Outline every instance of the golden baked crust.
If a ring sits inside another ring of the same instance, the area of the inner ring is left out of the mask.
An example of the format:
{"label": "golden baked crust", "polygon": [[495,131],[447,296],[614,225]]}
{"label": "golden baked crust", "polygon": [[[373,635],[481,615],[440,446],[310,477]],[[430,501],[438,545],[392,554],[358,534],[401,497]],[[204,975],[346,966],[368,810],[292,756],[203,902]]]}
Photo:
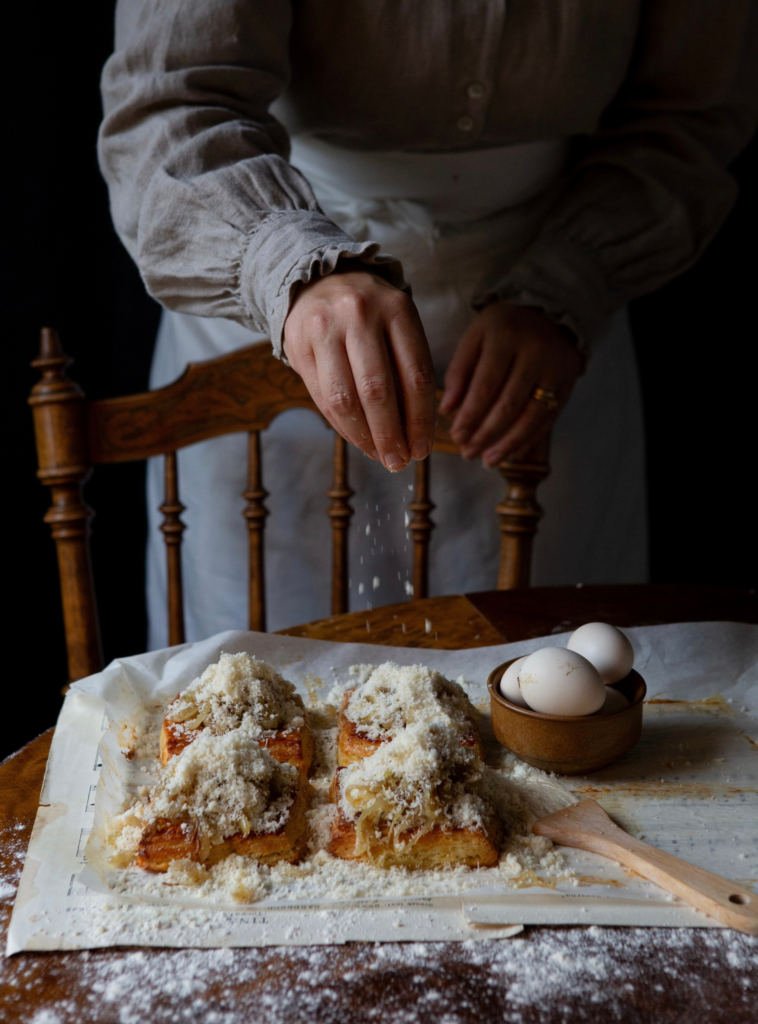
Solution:
{"label": "golden baked crust", "polygon": [[260,741],[260,746],[268,751],[274,759],[280,763],[287,763],[296,767],[305,778],[309,777],[312,772],[314,749],[313,735],[309,725],[307,712],[304,712],[305,724],[298,729],[287,732],[279,732]]}
{"label": "golden baked crust", "polygon": [[345,692],[339,715],[339,728],[337,742],[337,764],[341,767],[345,767],[362,759],[370,756],[379,749],[383,741],[370,739],[360,733],[357,726],[345,715],[347,704],[353,691]]}
{"label": "golden baked crust", "polygon": [[183,728],[177,723],[171,722],[168,717],[164,717],[160,734],[160,756],[161,764],[165,767],[171,758],[181,753],[193,740],[200,730],[188,730]]}
{"label": "golden baked crust", "polygon": [[186,859],[199,863],[203,861],[209,844],[201,841],[196,830],[184,830],[182,823],[162,818],[146,826],[143,830],[136,858],[137,866],[153,872],[166,872],[172,861]]}
{"label": "golden baked crust", "polygon": [[[347,717],[346,712],[348,703],[354,691],[352,689],[345,692],[340,709],[339,720],[339,728],[337,744],[337,764],[341,767],[345,767],[364,758],[371,756],[385,743],[390,740],[372,740],[361,734],[357,725]],[[470,719],[470,734],[461,739],[461,745],[473,748],[479,759],[483,758],[483,752],[476,722]]]}
{"label": "golden baked crust", "polygon": [[[482,828],[458,828],[445,830],[437,825],[414,842],[407,842],[398,850],[390,841],[379,839],[367,850],[356,853],[357,832],[355,827],[338,806],[333,820],[328,850],[332,855],[342,859],[378,864],[382,867],[403,866],[409,869],[432,869],[454,865],[490,867],[498,863],[502,825],[496,814],[491,810]],[[330,785],[329,795],[332,803],[338,804],[340,793],[340,776],[344,768],[338,767]],[[417,830],[409,830],[406,834],[410,841]]]}
{"label": "golden baked crust", "polygon": [[137,866],[153,872],[166,872],[172,861],[185,859],[211,866],[234,853],[250,856],[264,864],[274,864],[280,861],[295,863],[304,855],[307,844],[306,812],[310,785],[301,773],[296,795],[285,826],[277,833],[249,834],[245,837],[240,833],[229,837],[219,844],[214,845],[200,838],[195,830],[183,829],[181,822],[160,819],[144,828],[136,859]]}
{"label": "golden baked crust", "polygon": [[458,828],[447,831],[436,826],[414,842],[408,842],[401,848],[394,848],[391,843],[379,840],[371,845],[368,851],[356,853],[356,830],[354,824],[346,819],[339,808],[333,821],[329,851],[335,857],[367,863],[377,863],[383,867],[401,866],[415,870],[440,868],[448,866],[490,867],[497,864],[499,855],[496,829],[488,830]]}
{"label": "golden baked crust", "polygon": [[[259,741],[259,745],[270,753],[272,757],[280,763],[293,764],[305,778],[311,774],[314,750],[313,736],[309,725],[307,713],[304,711],[305,724],[298,729],[287,731],[280,731]],[[164,717],[160,735],[160,759],[164,768],[171,758],[182,752],[202,730],[204,725],[195,730],[188,730]]]}

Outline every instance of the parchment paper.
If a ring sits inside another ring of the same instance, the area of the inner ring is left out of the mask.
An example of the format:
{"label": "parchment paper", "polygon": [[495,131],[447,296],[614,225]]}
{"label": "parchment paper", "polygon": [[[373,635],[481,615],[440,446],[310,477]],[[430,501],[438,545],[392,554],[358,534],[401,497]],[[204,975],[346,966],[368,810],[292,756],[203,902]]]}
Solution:
{"label": "parchment paper", "polygon": [[[36,821],[9,930],[7,954],[23,949],[66,949],[131,944],[165,946],[255,946],[356,941],[451,940],[504,937],[531,923],[717,926],[713,922],[603,858],[579,851],[564,850],[570,869],[585,880],[579,888],[533,877],[479,892],[337,903],[324,899],[306,906],[265,901],[245,909],[125,901],[107,893],[102,874],[85,865],[86,856],[98,857],[91,834],[99,818],[119,808],[126,790],[146,781],[139,756],[128,762],[121,752],[133,750],[137,727],[151,715],[161,717],[166,704],[224,652],[248,651],[272,664],[295,684],[307,703],[335,696],[350,683],[348,669],[355,663],[424,663],[463,683],[475,705],[488,712],[486,677],[496,665],[546,645],[565,645],[568,634],[467,651],[440,651],[326,642],[245,632],[226,632],[206,641],[116,661],[101,673],[76,683],[64,702],[53,742]],[[642,742],[617,763],[589,777],[555,781],[579,797],[593,795],[631,834],[751,888],[758,882],[758,627],[731,623],[700,623],[626,629],[635,648],[635,666],[648,682]]]}

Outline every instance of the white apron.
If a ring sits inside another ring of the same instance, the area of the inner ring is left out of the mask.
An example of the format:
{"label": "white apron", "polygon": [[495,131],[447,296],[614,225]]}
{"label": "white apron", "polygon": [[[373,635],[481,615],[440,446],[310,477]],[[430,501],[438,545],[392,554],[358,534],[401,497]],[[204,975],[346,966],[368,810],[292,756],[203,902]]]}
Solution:
{"label": "white apron", "polygon": [[[551,185],[563,165],[565,146],[552,142],[452,154],[365,153],[341,150],[303,135],[294,138],[291,161],[308,179],[323,210],[356,240],[373,239],[401,260],[428,337],[439,385],[460,336],[472,318],[471,298],[519,255],[539,227]],[[636,365],[626,311],[613,318],[553,431],[550,475],[537,492],[545,513],[534,545],[533,585],[644,582],[648,570],[643,422]],[[266,537],[266,588],[270,631],[329,615],[331,548],[326,491],[330,488],[333,435],[314,412],[293,409],[279,417],[262,436],[264,485],[269,492]],[[225,629],[247,629],[247,528],[243,518],[247,435],[230,435],[183,449],[178,456],[180,497],[186,506],[183,563],[187,640],[199,640]],[[501,537],[495,510],[505,491],[500,473],[456,456],[431,454],[431,494],[436,506],[430,556],[430,595],[495,588]],[[356,492],[350,538],[350,610],[358,610],[408,599],[412,549],[404,515],[413,490],[413,466],[395,475],[350,448],[349,481]],[[264,338],[231,321],[189,316],[165,310],[160,324],[150,383],[154,389],[177,379],[187,363],[210,359]],[[157,508],[163,499],[163,459],[149,461],[147,587],[150,649],[167,644],[165,552]]]}

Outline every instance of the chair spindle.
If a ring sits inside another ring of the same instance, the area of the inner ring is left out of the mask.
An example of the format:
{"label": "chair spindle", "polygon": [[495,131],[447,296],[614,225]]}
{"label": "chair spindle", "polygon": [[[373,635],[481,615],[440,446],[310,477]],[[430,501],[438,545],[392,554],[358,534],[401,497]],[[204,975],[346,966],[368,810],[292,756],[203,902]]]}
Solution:
{"label": "chair spindle", "polygon": [[333,615],[342,614],[348,611],[348,532],[350,520],[355,512],[348,501],[355,493],[348,483],[347,444],[343,437],[335,432],[334,440],[333,473],[332,487],[326,494],[332,500],[327,512],[331,520],[332,538],[332,597],[331,606]]}
{"label": "chair spindle", "polygon": [[537,486],[549,475],[550,467],[548,463],[549,435],[530,453],[530,461],[520,462],[503,461],[498,467],[506,483],[506,496],[496,509],[500,518],[501,540],[501,550],[498,579],[498,589],[505,590],[528,587],[530,583],[531,558],[533,542],[543,510],[536,500]]}
{"label": "chair spindle", "polygon": [[264,540],[265,520],[269,513],[264,503],[269,493],[263,488],[260,437],[260,431],[253,430],[249,432],[248,449],[248,486],[243,496],[248,503],[243,513],[247,522],[249,546],[249,630],[264,632],[266,628],[264,553]]}
{"label": "chair spindle", "polygon": [[415,463],[415,480],[414,499],[409,506],[413,514],[409,523],[413,541],[413,598],[424,598],[428,597],[428,580],[429,546],[431,534],[435,526],[430,514],[435,507],[429,496],[430,457]]}
{"label": "chair spindle", "polygon": [[180,515],[186,509],[179,500],[177,456],[176,450],[165,454],[165,472],[164,501],[159,508],[165,517],[160,527],[166,544],[168,596],[168,619],[169,647],[185,643],[181,557],[182,534],[185,528]]}
{"label": "chair spindle", "polygon": [[82,487],[91,474],[84,412],[85,398],[79,386],[67,377],[66,368],[72,361],[63,351],[57,332],[45,327],[41,333],[40,352],[31,365],[42,372],[41,380],[33,387],[29,400],[33,413],[39,466],[38,477],[51,491],[52,504],[43,520],[49,525],[57,551],[67,647],[69,681],[74,681],[101,670],[103,660],[89,544],[90,522],[94,514],[83,500]]}

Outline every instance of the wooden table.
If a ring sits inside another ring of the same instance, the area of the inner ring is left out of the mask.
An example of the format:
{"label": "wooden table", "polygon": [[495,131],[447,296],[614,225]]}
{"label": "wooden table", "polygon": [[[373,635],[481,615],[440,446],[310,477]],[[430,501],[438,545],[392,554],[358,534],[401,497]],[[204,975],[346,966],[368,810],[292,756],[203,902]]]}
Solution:
{"label": "wooden table", "polygon": [[[758,941],[732,932],[689,929],[529,928],[516,939],[458,944],[391,944],[227,950],[120,949],[16,955],[0,965],[0,1019],[25,1024],[139,1024],[189,1021],[204,1024],[247,1024],[250,1020],[289,1024],[344,1024],[358,1020],[459,1024],[494,1020],[522,1024],[617,1021],[627,1024],[754,1024],[758,1019]],[[427,599],[338,617],[284,631],[295,636],[446,649],[488,645],[567,630],[594,618],[629,626],[674,621],[731,620],[758,623],[758,600],[754,592],[702,587],[629,586],[539,589]],[[36,810],[52,733],[51,729],[0,765],[0,924],[5,932]]]}

